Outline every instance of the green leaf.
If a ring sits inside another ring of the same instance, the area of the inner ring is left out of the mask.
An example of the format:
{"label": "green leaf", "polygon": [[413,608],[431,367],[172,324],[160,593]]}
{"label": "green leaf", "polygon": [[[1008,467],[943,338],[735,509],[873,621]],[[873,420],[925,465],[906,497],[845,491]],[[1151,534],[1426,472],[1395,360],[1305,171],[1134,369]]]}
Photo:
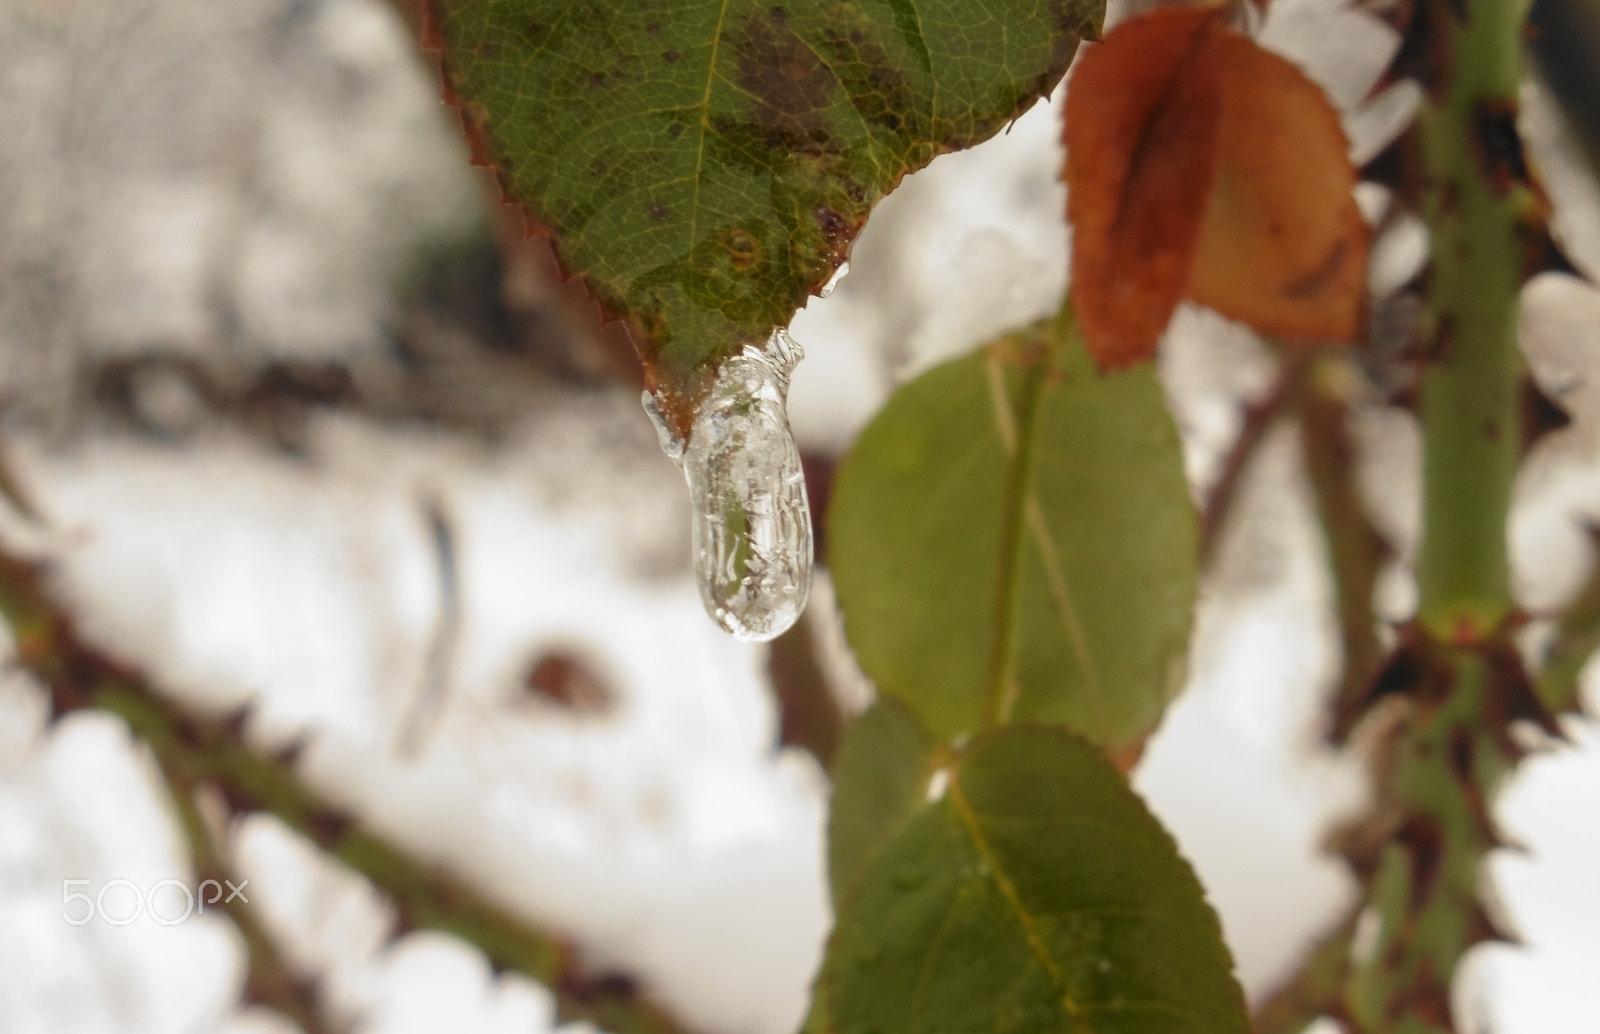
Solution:
{"label": "green leaf", "polygon": [[904,706],[889,698],[881,698],[847,729],[834,765],[828,832],[828,862],[833,901],[842,905],[875,854],[899,824],[925,802],[929,779],[946,753]]}
{"label": "green leaf", "polygon": [[1216,917],[1205,903],[1200,885],[1173,842],[1098,749],[1060,730],[1014,725],[976,738],[952,771],[948,792],[893,834],[839,919],[826,956],[828,1029],[841,1034],[1042,1034],[1046,1032],[1141,1034],[1246,1034],[1249,1022]]}
{"label": "green leaf", "polygon": [[1084,36],[1097,35],[1105,0],[794,0],[781,4],[743,0],[429,0],[449,88],[462,108],[478,158],[492,162],[507,193],[552,234],[564,268],[584,276],[606,309],[626,321],[656,386],[689,406],[719,360],[781,327],[842,261],[872,206],[906,174],[942,153],[986,140],[1056,85]]}
{"label": "green leaf", "polygon": [[[900,389],[862,435],[838,471],[830,517],[830,560],[851,646],[881,693],[901,698],[938,737],[951,739],[983,725],[986,698],[995,698],[992,719],[1022,718],[1068,726],[1116,753],[1137,748],[1180,685],[1196,588],[1197,526],[1183,474],[1179,441],[1151,367],[1100,375],[1072,331],[1042,324],[932,370]],[[1031,448],[1026,465],[1010,462],[1019,443]]]}

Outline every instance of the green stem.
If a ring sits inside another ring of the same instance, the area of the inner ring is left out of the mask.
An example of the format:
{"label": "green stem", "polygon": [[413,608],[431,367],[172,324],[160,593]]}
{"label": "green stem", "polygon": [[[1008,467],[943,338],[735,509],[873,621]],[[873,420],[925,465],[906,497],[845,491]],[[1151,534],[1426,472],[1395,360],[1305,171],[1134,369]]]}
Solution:
{"label": "green stem", "polygon": [[[258,920],[243,896],[227,896],[220,903],[246,944],[247,967],[242,995],[244,1001],[276,1010],[294,1022],[304,1034],[331,1034],[335,1029],[318,1005],[316,981],[296,971],[282,956],[272,936]],[[198,804],[201,782],[195,767],[178,751],[156,750],[156,758],[190,849],[197,888],[212,880],[216,886],[233,886],[237,874],[230,866]]]}
{"label": "green stem", "polygon": [[1521,450],[1519,396],[1522,363],[1516,336],[1522,264],[1518,225],[1530,199],[1517,143],[1514,117],[1520,81],[1526,0],[1466,0],[1464,21],[1447,0],[1419,0],[1434,35],[1443,37],[1443,95],[1426,103],[1417,124],[1423,182],[1422,213],[1431,233],[1430,351],[1421,394],[1424,523],[1418,569],[1421,623],[1439,641],[1475,642],[1504,621],[1512,607],[1506,546],[1506,520]]}
{"label": "green stem", "polygon": [[1476,944],[1504,938],[1479,899],[1483,858],[1499,844],[1490,808],[1498,783],[1522,755],[1509,729],[1518,717],[1532,717],[1552,728],[1511,638],[1514,613],[1506,535],[1513,485],[1523,448],[1521,415],[1523,364],[1517,341],[1518,303],[1526,266],[1525,233],[1537,225],[1537,194],[1523,160],[1515,123],[1526,0],[1418,0],[1405,52],[1422,63],[1429,96],[1414,128],[1420,205],[1431,239],[1428,342],[1422,374],[1423,500],[1418,616],[1373,687],[1402,701],[1378,774],[1371,828],[1383,831],[1372,856],[1358,864],[1376,933],[1352,962],[1341,1016],[1360,1034],[1455,1034],[1450,989],[1462,958]]}
{"label": "green stem", "polygon": [[1411,689],[1409,710],[1398,738],[1380,812],[1392,830],[1377,856],[1365,893],[1377,924],[1377,937],[1353,966],[1344,1002],[1354,1030],[1369,1034],[1456,1034],[1451,1013],[1451,985],[1463,956],[1479,943],[1505,938],[1480,901],[1482,858],[1499,844],[1489,807],[1495,788],[1517,758],[1504,742],[1505,730],[1484,716],[1499,711],[1517,669],[1513,651],[1504,648],[1480,652],[1447,647],[1422,661],[1427,674]]}

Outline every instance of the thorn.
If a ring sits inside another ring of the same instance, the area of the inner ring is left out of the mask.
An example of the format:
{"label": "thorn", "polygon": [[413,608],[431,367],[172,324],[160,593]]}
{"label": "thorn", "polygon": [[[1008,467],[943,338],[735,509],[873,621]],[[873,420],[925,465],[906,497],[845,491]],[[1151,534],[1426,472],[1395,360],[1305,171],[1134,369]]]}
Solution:
{"label": "thorn", "polygon": [[1406,79],[1414,79],[1429,96],[1437,100],[1445,86],[1451,64],[1449,26],[1434,24],[1441,9],[1455,9],[1458,4],[1449,0],[1400,0],[1388,12],[1377,16],[1396,30],[1402,39],[1390,66],[1374,86],[1374,94]]}
{"label": "thorn", "polygon": [[310,742],[309,732],[302,731],[284,747],[271,755],[273,760],[286,768],[292,769],[296,768]]}
{"label": "thorn", "polygon": [[1485,702],[1486,718],[1492,723],[1490,728],[1503,747],[1514,753],[1519,749],[1510,741],[1509,727],[1515,721],[1530,721],[1557,742],[1569,742],[1555,715],[1546,705],[1529,675],[1515,646],[1508,643],[1495,649],[1487,659],[1494,671],[1488,698]]}
{"label": "thorn", "polygon": [[1521,404],[1523,448],[1524,455],[1548,434],[1565,429],[1572,424],[1572,418],[1564,408],[1541,389],[1531,376],[1524,375],[1522,379]]}
{"label": "thorn", "polygon": [[254,702],[246,702],[225,715],[219,723],[217,728],[221,737],[233,742],[243,742],[254,707]]}
{"label": "thorn", "polygon": [[1413,128],[1406,128],[1359,169],[1359,179],[1389,189],[1396,197],[1390,209],[1398,209],[1402,205],[1414,208],[1418,200],[1418,177],[1414,174],[1413,147]]}
{"label": "thorn", "polygon": [[1469,946],[1484,943],[1499,942],[1518,947],[1526,946],[1522,937],[1493,915],[1482,901],[1474,902],[1468,917],[1466,936],[1466,942]]}
{"label": "thorn", "polygon": [[1591,280],[1572,260],[1541,220],[1541,225],[1537,231],[1526,231],[1522,234],[1524,251],[1523,278],[1528,279],[1544,273],[1553,273],[1567,275],[1591,284]]}
{"label": "thorn", "polygon": [[331,850],[344,836],[354,824],[354,819],[344,812],[324,807],[306,812],[300,825],[301,830],[314,842],[326,850]]}
{"label": "thorn", "polygon": [[1400,629],[1400,638],[1390,656],[1378,670],[1365,693],[1356,698],[1347,711],[1334,714],[1331,736],[1334,743],[1344,742],[1358,721],[1383,699],[1392,696],[1409,696],[1423,684],[1428,673],[1426,659],[1414,625]]}
{"label": "thorn", "polygon": [[1395,834],[1395,841],[1407,850],[1411,863],[1408,911],[1414,915],[1425,910],[1436,889],[1446,849],[1444,830],[1437,820],[1428,815],[1412,814]]}

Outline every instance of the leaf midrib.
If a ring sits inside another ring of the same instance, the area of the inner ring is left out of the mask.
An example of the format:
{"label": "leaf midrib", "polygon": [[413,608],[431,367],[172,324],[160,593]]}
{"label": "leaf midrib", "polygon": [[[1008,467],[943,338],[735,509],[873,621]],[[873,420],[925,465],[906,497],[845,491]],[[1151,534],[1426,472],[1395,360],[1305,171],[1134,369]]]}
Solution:
{"label": "leaf midrib", "polygon": [[1065,990],[1060,966],[1045,944],[1036,927],[1033,915],[1027,909],[980,826],[978,818],[964,794],[959,769],[949,783],[948,797],[983,864],[986,873],[1000,892],[1017,921],[1029,948],[1061,994],[1059,999],[1066,1012],[1081,1023],[1083,1016],[1083,1009]]}
{"label": "leaf midrib", "polygon": [[[700,196],[703,177],[706,138],[710,131],[709,117],[711,96],[716,77],[717,64],[726,16],[732,0],[722,0],[712,38],[704,91],[699,105],[700,111],[696,158],[693,176],[693,193],[690,206],[690,219],[688,241],[691,250],[698,237],[698,219],[700,211]],[[698,318],[698,310],[694,310]]]}
{"label": "leaf midrib", "polygon": [[1020,691],[1014,675],[1020,647],[1018,596],[1028,541],[1034,544],[1055,611],[1073,656],[1082,673],[1093,714],[1103,735],[1109,735],[1110,722],[1103,689],[1053,537],[1032,487],[1037,467],[1036,445],[1041,432],[1044,392],[1047,381],[1048,357],[1027,366],[1018,413],[1013,414],[997,358],[991,353],[983,358],[996,431],[1008,460],[1002,502],[999,560],[989,676],[986,682],[983,713],[985,725],[1009,722]]}

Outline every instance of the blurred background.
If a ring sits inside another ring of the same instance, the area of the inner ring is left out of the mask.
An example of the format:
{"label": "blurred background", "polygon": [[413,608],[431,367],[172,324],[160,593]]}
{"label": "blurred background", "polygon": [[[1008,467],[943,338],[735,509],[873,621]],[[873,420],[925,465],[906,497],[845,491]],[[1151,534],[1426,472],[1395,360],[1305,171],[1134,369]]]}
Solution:
{"label": "blurred background", "polygon": [[[0,427],[7,466],[38,514],[0,506],[0,536],[9,552],[42,560],[84,634],[198,715],[241,714],[240,735],[264,752],[295,749],[301,780],[409,853],[568,945],[597,985],[646,998],[698,1034],[788,1034],[799,1025],[830,918],[824,875],[825,759],[838,723],[872,698],[844,645],[824,570],[802,630],[769,649],[728,639],[703,615],[689,564],[687,494],[644,415],[630,346],[496,200],[466,151],[402,7],[373,0],[0,0]],[[1362,803],[1361,766],[1322,746],[1323,703],[1340,664],[1329,581],[1293,426],[1268,432],[1204,585],[1187,689],[1146,751],[1134,779],[1202,875],[1252,997],[1268,992],[1352,899],[1346,870],[1320,851],[1327,828]],[[293,1030],[282,1016],[246,1001],[246,943],[217,911],[180,922],[66,922],[62,889],[196,878],[158,767],[117,717],[84,711],[53,722],[43,690],[11,665],[0,679],[0,1033],[159,1034]],[[836,459],[898,382],[1056,307],[1067,268],[1056,107],[1043,103],[994,140],[912,176],[874,213],[836,293],[812,302],[792,326],[808,355],[795,375],[789,410],[819,502]],[[257,917],[331,1026],[364,1031],[547,1032],[562,989],[496,971],[464,940],[408,929],[386,897],[280,822],[257,815],[227,826],[226,849]],[[1487,878],[1526,945],[1476,954],[1457,999],[1470,1034],[1594,1034],[1600,1015],[1600,732],[1573,721],[1570,741],[1525,762],[1497,809],[1522,851],[1497,853]],[[1581,520],[1600,521],[1600,293],[1573,278],[1543,277],[1527,288],[1523,341],[1541,383],[1577,416],[1533,454],[1523,476],[1511,541],[1522,603],[1546,613],[1579,587],[1593,562]],[[1248,405],[1272,388],[1277,359],[1237,325],[1184,309],[1160,360],[1197,499],[1216,478]],[[1303,64],[1343,109],[1358,162],[1376,155],[1415,109],[1412,87],[1372,90],[1397,41],[1381,22],[1334,0],[1276,0],[1262,39]],[[1416,536],[1417,444],[1413,420],[1372,393],[1352,421],[1368,505],[1399,553],[1378,584],[1379,613],[1402,620],[1413,603],[1406,559]],[[1556,231],[1577,266],[1600,272],[1600,211],[1583,141],[1532,81],[1523,126],[1557,207]],[[1380,293],[1411,279],[1426,247],[1417,223],[1388,220],[1372,271]],[[118,917],[134,909],[125,886],[103,902]],[[1364,186],[1363,204],[1377,219],[1384,192]]]}

